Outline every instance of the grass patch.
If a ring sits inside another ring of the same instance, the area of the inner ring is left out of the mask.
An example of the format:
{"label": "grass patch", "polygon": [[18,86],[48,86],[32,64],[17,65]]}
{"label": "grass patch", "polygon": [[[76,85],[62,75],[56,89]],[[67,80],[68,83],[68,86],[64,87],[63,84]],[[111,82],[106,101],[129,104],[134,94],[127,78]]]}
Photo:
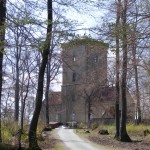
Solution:
{"label": "grass patch", "polygon": [[128,132],[132,133],[135,132],[143,131],[147,129],[150,130],[150,125],[139,124],[141,125],[128,124],[127,127]]}
{"label": "grass patch", "polygon": [[[3,143],[1,144],[0,145],[0,150],[17,150],[18,141],[20,125],[17,124],[17,123],[10,119],[11,120],[5,119],[3,119],[2,124],[2,139]],[[26,125],[25,123],[24,127],[21,140],[22,144],[22,147],[26,147],[28,146],[28,135],[29,125]],[[44,126],[43,124],[38,124],[37,132],[37,136],[38,140],[43,140],[41,136],[42,131]],[[24,149],[26,148],[22,148]]]}
{"label": "grass patch", "polygon": [[13,139],[11,138],[15,137],[16,133],[17,133],[19,128],[17,124],[18,123],[13,122],[15,121],[9,120],[3,120],[2,123],[2,138],[4,143],[8,143]]}
{"label": "grass patch", "polygon": [[[82,138],[86,138],[93,142],[94,143],[98,143],[96,144],[101,145],[105,148],[103,149],[116,150],[124,150],[128,149],[129,150],[138,149],[145,150],[149,150],[150,144],[150,134],[146,136],[144,136],[144,132],[145,130],[149,130],[150,132],[150,125],[143,125],[145,124],[135,125],[130,123],[128,124],[127,125],[127,131],[129,135],[133,141],[134,142],[129,143],[127,142],[116,141],[118,140],[114,139],[115,133],[115,125],[99,125],[98,127],[94,127],[93,129],[79,129],[75,130],[75,133],[79,135]],[[110,135],[100,135],[99,132],[101,130],[108,130],[109,134]],[[87,130],[91,133],[86,133]]]}
{"label": "grass patch", "polygon": [[[148,129],[150,132],[150,125],[145,125],[143,124],[137,125],[130,123],[128,124],[127,125],[127,131],[129,134],[134,136],[135,135],[144,136],[144,130]],[[109,130],[107,131],[111,134],[115,134],[115,125],[100,125],[95,129],[94,128],[93,132],[97,133],[98,131],[104,129]]]}
{"label": "grass patch", "polygon": [[[98,128],[94,130],[82,129],[76,129],[74,132],[80,137],[86,141],[86,140],[91,141],[91,144],[96,147],[100,149],[111,150],[125,150],[125,149],[118,147],[113,147],[113,145],[109,146],[111,145],[105,145],[105,143],[101,144],[100,144],[95,141],[90,140],[89,136],[90,137],[94,136],[92,137],[98,137],[99,135],[98,134],[98,130],[101,129],[102,129],[102,126],[99,126]],[[107,135],[107,136],[109,140],[112,139],[113,139],[112,136],[113,135]],[[107,126],[107,130],[109,128],[111,131],[113,128],[114,127]],[[86,130],[87,132],[87,130],[91,132],[89,133],[85,133]],[[104,126],[103,128],[104,129]]]}

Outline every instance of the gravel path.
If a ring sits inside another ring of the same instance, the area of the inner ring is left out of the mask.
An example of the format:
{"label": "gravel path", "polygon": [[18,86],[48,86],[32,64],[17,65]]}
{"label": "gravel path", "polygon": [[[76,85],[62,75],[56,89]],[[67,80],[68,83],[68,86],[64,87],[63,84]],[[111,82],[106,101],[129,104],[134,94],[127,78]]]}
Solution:
{"label": "gravel path", "polygon": [[59,139],[63,142],[67,149],[68,150],[104,150],[104,148],[96,147],[96,146],[91,144],[90,142],[86,141],[85,141],[78,136],[74,133],[73,129],[68,129],[58,128],[57,131],[58,136],[59,134]]}

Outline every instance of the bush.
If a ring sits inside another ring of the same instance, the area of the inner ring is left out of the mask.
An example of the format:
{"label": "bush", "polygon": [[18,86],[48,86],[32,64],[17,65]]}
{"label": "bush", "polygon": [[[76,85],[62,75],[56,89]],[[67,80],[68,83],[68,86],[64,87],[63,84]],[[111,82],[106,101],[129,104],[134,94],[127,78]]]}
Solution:
{"label": "bush", "polygon": [[94,130],[97,128],[98,128],[98,124],[97,123],[93,123],[91,126],[91,129]]}
{"label": "bush", "polygon": [[3,142],[7,143],[10,142],[13,138],[14,137],[15,137],[17,133],[19,128],[16,122],[9,120],[3,120],[2,123],[2,136]]}
{"label": "bush", "polygon": [[[2,138],[4,143],[15,144],[17,144],[18,140],[20,126],[15,122],[11,120],[3,120],[2,123]],[[23,142],[27,142],[28,140],[28,126],[26,125],[24,125],[24,129],[22,133],[22,140]]]}

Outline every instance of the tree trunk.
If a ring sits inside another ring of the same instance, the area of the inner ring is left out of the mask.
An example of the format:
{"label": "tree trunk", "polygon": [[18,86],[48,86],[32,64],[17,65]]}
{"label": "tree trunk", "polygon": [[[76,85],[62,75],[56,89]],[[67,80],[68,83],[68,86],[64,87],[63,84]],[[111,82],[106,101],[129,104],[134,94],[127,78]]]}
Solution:
{"label": "tree trunk", "polygon": [[115,31],[116,37],[116,95],[115,110],[115,117],[116,129],[115,138],[117,139],[119,138],[120,122],[120,115],[119,106],[120,92],[120,88],[119,84],[120,86],[119,81],[120,83],[119,76],[119,46],[120,48],[119,43],[119,37],[120,31],[119,27],[120,28],[119,26],[120,22],[119,24],[120,18],[120,0],[118,0],[117,7],[117,12],[116,27]]}
{"label": "tree trunk", "polygon": [[136,87],[136,91],[137,105],[137,118],[138,116],[137,120],[138,118],[138,124],[142,122],[141,112],[140,99],[139,88],[138,79],[138,75],[137,66],[135,66],[134,70],[135,68],[135,79]]}
{"label": "tree trunk", "polygon": [[[22,101],[21,110],[21,117],[20,128],[19,132],[18,145],[18,150],[20,150],[22,146],[21,144],[22,138],[23,128],[24,122],[24,118],[25,104],[28,94],[29,90],[30,76],[29,74],[29,77],[28,82],[26,88],[26,93],[24,97],[23,96],[23,89],[24,85],[22,85],[21,92],[21,103]],[[24,75],[23,73],[22,82],[23,84],[24,81]]]}
{"label": "tree trunk", "polygon": [[0,13],[1,11],[0,16],[0,143],[2,142],[2,138],[1,131],[2,131],[1,126],[2,117],[1,114],[2,116],[1,111],[1,105],[2,89],[2,77],[3,73],[2,75],[3,69],[3,60],[4,48],[5,32],[5,26],[6,10],[6,0],[0,0]]}
{"label": "tree trunk", "polygon": [[46,90],[45,95],[46,109],[46,115],[45,113],[46,117],[46,125],[49,126],[49,93],[50,79],[50,59],[47,64],[47,77]]}
{"label": "tree trunk", "polygon": [[90,124],[91,114],[91,103],[89,97],[87,102],[88,106],[88,128],[90,128]]}
{"label": "tree trunk", "polygon": [[48,61],[49,50],[50,46],[51,37],[52,25],[52,0],[48,0],[47,3],[48,21],[47,30],[47,34],[43,51],[42,56],[42,60],[41,65],[39,70],[38,81],[38,85],[36,97],[36,101],[35,108],[31,122],[29,132],[29,149],[34,150],[40,150],[40,149],[37,142],[37,136],[36,134],[38,121],[41,109],[43,96],[43,88],[44,76],[46,65]]}
{"label": "tree trunk", "polygon": [[136,119],[137,124],[141,123],[141,113],[140,98],[139,90],[138,77],[137,63],[136,56],[136,47],[132,47],[133,61],[133,66],[135,74],[135,79],[136,93],[135,91],[136,95],[136,101],[137,99],[136,108],[136,117],[137,121]]}
{"label": "tree trunk", "polygon": [[16,69],[15,67],[16,71],[16,77],[15,81],[16,79],[15,84],[15,110],[14,119],[18,124],[19,116],[19,90],[20,92],[19,87],[19,66],[20,52],[18,40],[19,36],[18,38],[18,28],[17,30],[17,34],[16,49],[16,67],[15,65]]}
{"label": "tree trunk", "polygon": [[[141,113],[140,98],[139,86],[138,79],[138,73],[137,64],[136,53],[137,53],[136,46],[137,48],[136,40],[137,42],[136,37],[136,23],[133,28],[133,32],[131,36],[131,41],[132,41],[131,45],[132,49],[132,53],[133,59],[132,58],[134,72],[135,74],[135,83],[136,93],[135,91],[136,95],[136,102],[137,100],[136,107],[136,122],[137,124],[141,123]],[[137,20],[137,18],[135,19]],[[137,21],[135,22],[137,23]]]}
{"label": "tree trunk", "polygon": [[124,7],[123,7],[121,19],[122,19],[122,44],[123,56],[122,73],[122,78],[121,93],[122,105],[121,109],[122,107],[121,119],[120,136],[120,140],[124,142],[131,142],[131,140],[127,133],[126,127],[127,117],[127,108],[126,91],[127,85],[126,81],[127,71],[127,29],[126,31],[127,27],[126,18],[127,12],[127,8],[128,0],[124,0]]}

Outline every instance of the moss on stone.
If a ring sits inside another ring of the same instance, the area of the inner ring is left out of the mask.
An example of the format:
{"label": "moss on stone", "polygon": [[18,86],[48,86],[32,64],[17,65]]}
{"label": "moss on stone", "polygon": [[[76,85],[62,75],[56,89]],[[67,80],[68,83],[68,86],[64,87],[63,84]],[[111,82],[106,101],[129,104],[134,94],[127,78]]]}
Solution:
{"label": "moss on stone", "polygon": [[91,45],[97,45],[101,46],[105,48],[108,48],[110,46],[106,43],[105,43],[102,41],[97,40],[92,38],[86,37],[84,38],[79,38],[72,40],[71,41],[67,43],[63,43],[61,46],[62,48],[66,48],[80,45],[86,45],[91,44],[89,45],[93,44]]}

